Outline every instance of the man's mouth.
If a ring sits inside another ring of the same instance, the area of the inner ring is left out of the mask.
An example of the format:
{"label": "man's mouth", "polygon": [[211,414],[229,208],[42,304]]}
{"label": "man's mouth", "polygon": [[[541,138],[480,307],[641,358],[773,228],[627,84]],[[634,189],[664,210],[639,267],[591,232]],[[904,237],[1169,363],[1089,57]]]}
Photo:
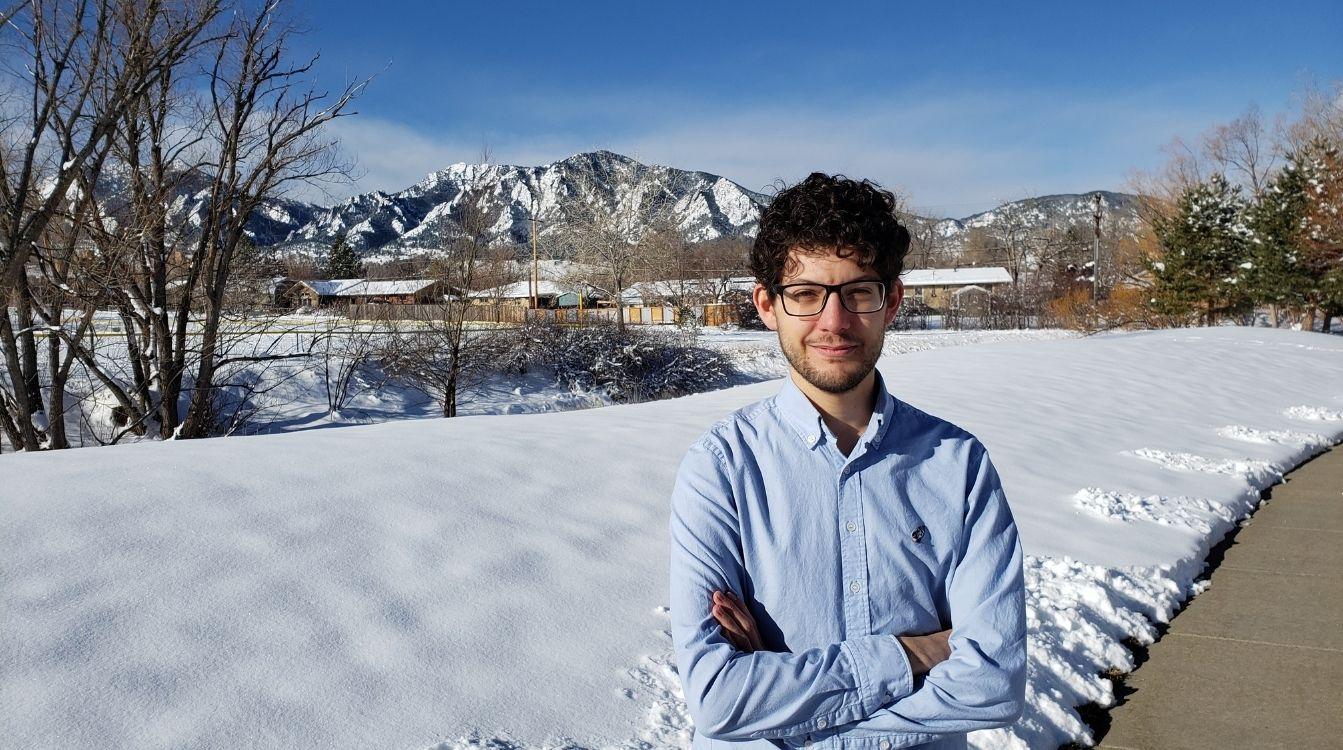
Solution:
{"label": "man's mouth", "polygon": [[834,357],[839,357],[847,355],[857,349],[857,344],[853,343],[835,342],[819,343],[811,344],[812,348],[824,355]]}

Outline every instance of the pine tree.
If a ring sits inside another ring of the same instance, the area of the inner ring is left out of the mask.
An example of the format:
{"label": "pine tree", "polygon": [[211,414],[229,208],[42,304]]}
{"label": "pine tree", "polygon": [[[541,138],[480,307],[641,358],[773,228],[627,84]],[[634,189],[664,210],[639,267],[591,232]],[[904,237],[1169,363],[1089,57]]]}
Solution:
{"label": "pine tree", "polygon": [[1249,221],[1253,234],[1248,246],[1249,252],[1241,274],[1246,289],[1255,303],[1274,306],[1273,325],[1278,323],[1277,309],[1281,307],[1297,312],[1307,307],[1311,285],[1311,274],[1305,265],[1301,248],[1303,223],[1309,208],[1306,171],[1309,165],[1309,156],[1300,150],[1288,154],[1284,166],[1265,187],[1259,199],[1249,210]]}
{"label": "pine tree", "polygon": [[1154,311],[1164,315],[1185,316],[1197,313],[1206,326],[1214,324],[1221,315],[1246,312],[1253,304],[1240,281],[1241,264],[1247,261],[1248,242],[1253,233],[1245,223],[1246,205],[1237,186],[1230,185],[1220,173],[1204,183],[1199,183],[1184,191],[1172,216],[1159,219],[1154,224],[1155,233],[1164,253],[1159,261],[1149,260],[1147,266],[1154,279],[1153,302]]}
{"label": "pine tree", "polygon": [[347,241],[346,235],[342,233],[336,236],[329,252],[325,273],[327,279],[349,279],[362,278],[364,274],[363,265],[356,254],[353,248]]}

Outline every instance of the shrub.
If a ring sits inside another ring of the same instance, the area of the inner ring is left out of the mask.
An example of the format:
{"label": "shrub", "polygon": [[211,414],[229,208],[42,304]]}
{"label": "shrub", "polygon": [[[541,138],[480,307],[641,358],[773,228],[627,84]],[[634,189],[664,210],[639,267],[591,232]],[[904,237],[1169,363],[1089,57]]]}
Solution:
{"label": "shrub", "polygon": [[693,345],[677,332],[626,327],[623,331],[613,324],[602,324],[583,327],[568,327],[547,323],[530,323],[517,329],[515,343],[507,355],[509,366],[522,371],[535,364],[552,369],[558,383],[565,387],[601,391],[616,401],[631,402],[675,397],[715,389],[731,379],[735,372],[727,357],[717,351]]}

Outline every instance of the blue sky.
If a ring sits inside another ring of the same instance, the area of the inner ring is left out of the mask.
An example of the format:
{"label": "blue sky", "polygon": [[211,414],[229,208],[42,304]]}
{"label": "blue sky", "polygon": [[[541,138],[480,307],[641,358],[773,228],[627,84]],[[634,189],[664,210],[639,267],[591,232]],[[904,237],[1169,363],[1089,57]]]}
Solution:
{"label": "blue sky", "polygon": [[712,3],[564,2],[457,3],[296,0],[292,8],[305,30],[296,53],[321,52],[317,80],[328,88],[375,74],[353,117],[340,121],[336,133],[364,171],[357,184],[333,189],[334,197],[373,189],[398,190],[455,161],[477,161],[484,142],[498,163],[545,164],[586,149],[607,148],[650,162],[716,172],[756,190],[821,170],[871,178],[908,194],[912,204],[932,214],[960,216],[1026,195],[1124,188],[1132,169],[1152,169],[1162,162],[1160,147],[1176,136],[1191,138],[1257,104],[1270,116],[1291,111],[1294,96],[1309,79],[1323,84],[1343,77],[1343,2],[1104,3]]}

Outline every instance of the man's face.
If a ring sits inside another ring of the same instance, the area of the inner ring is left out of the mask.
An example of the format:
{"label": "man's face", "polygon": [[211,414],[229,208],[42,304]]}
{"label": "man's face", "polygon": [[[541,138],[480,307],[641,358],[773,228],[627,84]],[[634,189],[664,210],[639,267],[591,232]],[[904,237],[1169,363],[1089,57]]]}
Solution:
{"label": "man's face", "polygon": [[[794,370],[816,388],[832,393],[844,393],[858,386],[872,371],[880,355],[886,326],[893,320],[903,294],[902,284],[896,279],[887,291],[887,305],[876,312],[858,314],[849,312],[842,304],[838,294],[831,294],[819,314],[803,317],[789,315],[784,309],[780,295],[772,297],[764,286],[756,285],[752,299],[768,329],[777,331],[783,353]],[[785,276],[781,284],[808,283],[836,285],[859,280],[881,280],[873,269],[861,267],[851,258],[840,258],[833,254],[813,254],[790,251],[792,273]]]}

